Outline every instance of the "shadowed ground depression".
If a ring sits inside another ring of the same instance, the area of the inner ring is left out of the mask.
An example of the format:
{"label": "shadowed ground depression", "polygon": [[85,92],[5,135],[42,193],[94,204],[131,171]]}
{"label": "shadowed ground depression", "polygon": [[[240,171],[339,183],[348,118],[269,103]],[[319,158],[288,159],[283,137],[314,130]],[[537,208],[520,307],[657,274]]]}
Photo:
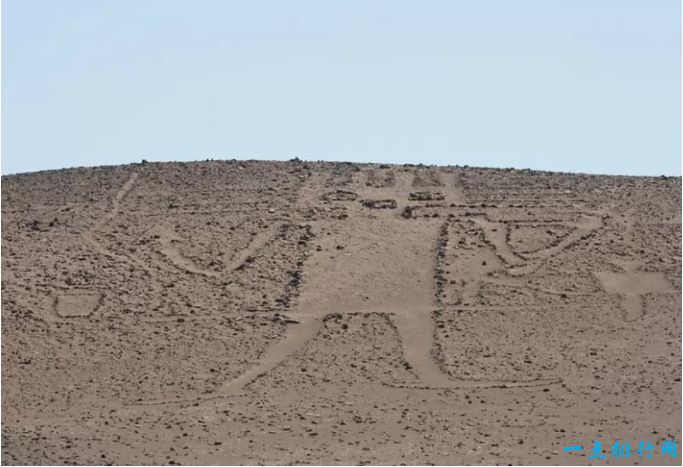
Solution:
{"label": "shadowed ground depression", "polygon": [[[565,452],[564,447],[602,441],[607,451],[615,440],[658,444],[681,437],[681,179],[576,175],[514,170],[340,163],[215,161],[62,170],[2,177],[2,463],[167,464],[450,464],[589,463],[588,452]],[[634,456],[620,463],[649,463]],[[668,462],[656,452],[651,462]]]}

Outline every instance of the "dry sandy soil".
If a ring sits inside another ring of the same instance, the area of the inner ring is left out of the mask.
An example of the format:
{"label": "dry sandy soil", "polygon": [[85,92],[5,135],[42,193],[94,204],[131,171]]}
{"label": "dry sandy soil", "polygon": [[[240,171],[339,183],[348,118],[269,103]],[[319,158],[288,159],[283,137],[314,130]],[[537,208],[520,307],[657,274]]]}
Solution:
{"label": "dry sandy soil", "polygon": [[[199,464],[586,464],[594,440],[602,441],[607,459],[594,464],[681,463],[681,179],[576,175],[513,170],[338,163],[207,161],[64,170],[2,177],[2,463],[7,464]],[[609,448],[617,440],[631,443],[631,458],[613,459]],[[661,457],[660,444],[677,439],[678,459]],[[639,440],[656,445],[652,459],[640,459],[636,453]],[[583,445],[584,452],[564,452],[568,445]]]}

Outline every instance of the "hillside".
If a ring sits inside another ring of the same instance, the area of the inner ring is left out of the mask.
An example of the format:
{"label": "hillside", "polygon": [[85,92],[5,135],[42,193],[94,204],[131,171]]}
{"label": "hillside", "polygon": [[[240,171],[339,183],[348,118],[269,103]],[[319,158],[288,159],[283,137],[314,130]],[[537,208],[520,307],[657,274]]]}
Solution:
{"label": "hillside", "polygon": [[[681,179],[577,175],[502,169],[295,162],[211,161],[61,170],[2,177],[2,463],[283,464],[450,464],[587,463],[593,441],[602,440],[607,456],[615,440],[630,442],[633,453],[641,440],[657,446],[653,461],[679,463],[661,456],[658,446],[681,435]],[[587,452],[564,452],[569,445],[582,445]]]}

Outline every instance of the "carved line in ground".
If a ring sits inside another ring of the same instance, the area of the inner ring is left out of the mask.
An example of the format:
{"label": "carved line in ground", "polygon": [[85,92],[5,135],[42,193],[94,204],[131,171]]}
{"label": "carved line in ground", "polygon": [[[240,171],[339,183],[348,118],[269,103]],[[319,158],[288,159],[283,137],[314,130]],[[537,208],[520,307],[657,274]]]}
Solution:
{"label": "carved line in ground", "polygon": [[475,389],[510,389],[517,388],[540,387],[557,384],[561,384],[564,382],[560,377],[555,379],[543,379],[521,380],[497,381],[473,380],[459,380],[453,379],[455,385],[442,387],[434,386],[410,385],[402,385],[387,383],[381,383],[387,386],[392,387],[406,389],[440,390]]}
{"label": "carved line in ground", "polygon": [[[187,403],[199,401],[244,396],[248,394],[242,391],[257,380],[285,363],[312,340],[328,318],[337,314],[335,313],[328,313],[321,316],[308,316],[308,322],[302,323],[311,327],[302,330],[301,339],[296,339],[292,342],[282,342],[287,340],[287,336],[265,350],[266,357],[259,362],[236,377],[222,384],[213,394],[196,398],[148,401],[140,401],[130,405],[160,405],[170,403]],[[369,313],[347,313],[351,315],[366,315]]]}
{"label": "carved line in ground", "polygon": [[[547,211],[553,208],[557,212],[566,212],[569,214],[578,214],[584,211],[573,211],[571,208],[575,207],[575,204],[568,205],[558,204],[544,204],[522,205],[509,205],[482,203],[470,202],[464,204],[446,203],[443,207],[446,209],[466,209],[473,210],[480,209],[513,210],[530,210]],[[567,219],[548,219],[547,222],[560,221],[564,221]],[[538,222],[545,222],[545,220],[535,220]],[[519,219],[524,221],[527,219]]]}
{"label": "carved line in ground", "polygon": [[[298,327],[298,332],[302,333],[299,337],[291,338],[291,333],[274,346],[266,350],[266,357],[260,363],[237,378],[225,383],[219,391],[223,395],[230,395],[238,393],[245,387],[255,380],[278,366],[284,362],[294,353],[304,346],[318,331],[324,317],[308,318],[308,323],[301,323]],[[464,384],[479,386],[482,384],[498,386],[502,384],[508,384],[508,382],[491,382],[483,383],[481,382],[473,383],[461,381],[457,384],[463,385]],[[403,341],[399,335],[400,340],[403,348]]]}
{"label": "carved line in ground", "polygon": [[151,406],[179,404],[195,404],[207,401],[212,401],[225,399],[233,397],[244,397],[248,395],[246,392],[241,394],[231,395],[210,395],[188,398],[166,399],[147,400],[125,403],[124,406],[128,407]]}
{"label": "carved line in ground", "polygon": [[[286,315],[279,313],[272,313],[269,315],[263,315],[242,317],[238,316],[233,317],[217,316],[178,315],[171,317],[146,318],[138,316],[122,316],[118,315],[108,316],[98,316],[95,322],[108,323],[115,323],[127,326],[133,326],[143,323],[147,325],[162,325],[186,323],[192,324],[210,322],[227,325],[236,330],[243,331],[239,324],[244,323],[248,325],[254,325],[259,322],[268,321],[285,325],[290,324],[294,321]],[[68,322],[72,319],[84,318],[88,316],[63,317],[54,311],[54,297],[50,301],[53,312],[54,319],[47,320],[43,318],[38,318],[42,321],[63,322]],[[26,310],[36,309],[34,305],[29,305],[22,303],[17,303],[16,306]],[[274,320],[276,314],[280,317]]]}
{"label": "carved line in ground", "polygon": [[[661,271],[642,271],[638,270],[638,265],[643,265],[642,261],[624,260],[619,261],[615,261],[614,264],[624,270],[623,276],[631,275],[635,276],[639,274],[661,274],[664,278],[664,283],[649,290],[631,290],[624,284],[618,287],[611,287],[615,290],[610,291],[604,280],[599,277],[597,273],[593,273],[592,276],[598,285],[606,294],[617,295],[620,301],[623,314],[623,320],[627,322],[634,322],[644,317],[647,313],[644,296],[650,294],[658,295],[675,294],[679,293],[675,288],[671,287],[671,283],[667,280],[665,272]],[[633,224],[627,224],[626,232],[631,233],[630,226]],[[641,277],[638,283],[647,283]],[[627,223],[632,220],[628,219]]]}
{"label": "carved line in ground", "polygon": [[[585,293],[567,292],[561,292],[550,289],[528,285],[519,285],[507,282],[504,279],[500,281],[482,280],[478,284],[487,284],[501,285],[511,288],[521,290],[530,290],[545,293],[551,295],[566,295],[570,297],[593,298],[598,299],[594,305],[568,305],[561,307],[551,305],[541,306],[524,305],[501,307],[472,306],[464,307],[456,303],[444,303],[444,307],[456,307],[460,309],[470,308],[482,311],[504,309],[518,309],[522,308],[529,309],[561,309],[565,308],[570,309],[593,308],[597,306],[605,305],[605,303],[599,303],[601,299],[614,294],[608,292],[601,286],[602,292]],[[642,295],[633,296],[626,294],[618,294],[622,303],[622,311],[624,311],[624,320],[628,322],[633,322],[645,316],[645,310],[642,304]],[[635,302],[640,301],[639,307],[642,311],[634,318],[628,318],[628,310],[636,308]],[[665,292],[659,291],[650,293],[658,295],[678,294],[678,291]]]}
{"label": "carved line in ground", "polygon": [[[12,301],[6,305],[6,308],[12,310],[22,311],[22,316],[27,317],[37,322],[47,323],[52,322],[69,322],[69,319],[61,318],[56,312],[54,302],[56,298],[55,296],[50,296],[49,292],[41,298],[42,303],[29,303],[24,300],[21,292],[19,292],[12,294],[10,290],[5,292],[8,296],[12,295]],[[49,301],[49,305],[45,306],[45,302]],[[44,313],[46,307],[50,311]],[[40,314],[35,313],[38,310]]]}
{"label": "carved line in ground", "polygon": [[[264,374],[272,370],[281,364],[297,351],[304,347],[318,332],[325,318],[323,314],[312,315],[297,314],[299,321],[293,320],[285,315],[281,315],[294,326],[287,329],[286,335],[273,345],[267,348],[259,358],[259,362],[236,378],[223,383],[217,392],[221,394],[230,394],[239,392],[246,386]],[[286,305],[290,306],[299,296],[299,282],[295,277],[300,277],[302,267],[307,257],[302,252],[299,256],[293,280],[295,284],[290,283],[287,289]],[[310,226],[306,226],[306,232],[299,240],[298,244],[303,240],[306,245],[313,236]],[[279,226],[277,230],[282,230],[284,226]]]}
{"label": "carved line in ground", "polygon": [[267,245],[270,244],[277,234],[278,230],[282,228],[283,223],[279,223],[274,226],[270,225],[267,229],[259,231],[256,236],[252,236],[250,244],[239,253],[236,257],[232,258],[226,269],[229,271],[233,271],[242,265],[246,261],[248,257],[255,255],[256,253]]}
{"label": "carved line in ground", "polygon": [[[120,203],[131,190],[138,177],[138,173],[134,171],[129,178],[117,192],[112,199],[110,210],[102,215],[100,215],[94,225],[84,233],[88,237],[87,239],[92,241],[99,246],[97,249],[107,253],[109,250],[99,244],[99,242],[91,235],[95,230],[102,227],[114,217],[119,209]],[[121,257],[121,256],[111,252],[107,255],[114,257]]]}
{"label": "carved line in ground", "polygon": [[[489,384],[436,387],[416,385],[402,385],[382,382],[381,385],[395,389],[424,390],[438,391],[461,390],[484,389],[514,389],[536,387],[542,387],[556,384],[560,384],[564,385],[562,380],[532,380],[528,381],[524,381],[494,384]],[[168,405],[178,404],[185,405],[193,405],[205,402],[218,401],[233,398],[248,397],[250,393],[245,392],[241,393],[228,395],[209,395],[190,398],[146,400],[124,403],[124,407],[138,407]]]}
{"label": "carved line in ground", "polygon": [[159,236],[159,241],[161,245],[160,252],[173,266],[182,271],[201,275],[208,277],[216,278],[220,276],[217,272],[204,269],[197,265],[180,253],[177,248],[173,245],[173,241],[177,239],[177,235],[173,232],[168,231],[168,229],[160,226],[155,229],[155,233]]}
{"label": "carved line in ground", "polygon": [[[452,186],[441,181],[440,174],[432,169],[415,169],[411,172],[390,170],[390,182],[383,183],[381,179],[376,177],[377,171],[382,169],[371,169],[364,172],[365,178],[364,188],[377,189],[386,188],[391,192],[396,192],[403,188],[406,192],[417,187],[430,187],[443,189],[449,191],[455,190],[454,194],[456,199],[464,200],[466,198],[461,184],[458,179],[457,174],[454,175],[454,182]],[[337,186],[348,187],[354,183],[362,185],[359,178],[355,175],[357,171],[350,168],[345,168],[343,174],[333,174],[329,176],[325,183],[320,184],[320,188],[331,188]],[[335,183],[335,178],[338,175],[345,178],[342,182]],[[412,179],[410,182],[405,178],[412,175]],[[387,176],[382,179],[387,181]],[[423,180],[426,175],[427,181]]]}
{"label": "carved line in ground", "polygon": [[[436,294],[435,301],[440,307],[433,311],[432,323],[436,323],[444,311],[441,307],[443,305],[443,293],[446,282],[444,275],[444,260],[446,255],[449,239],[449,234],[450,228],[453,224],[455,218],[448,218],[442,225],[437,238],[436,246],[435,269],[435,278],[436,282],[435,293]],[[433,344],[432,355],[434,359],[441,367],[441,371],[447,374],[445,367],[444,351],[436,334],[436,327],[433,326]],[[492,386],[498,386],[508,383],[497,381],[490,381],[486,383]],[[551,384],[559,380],[545,381],[537,381],[533,384]],[[462,384],[473,384],[468,382]]]}
{"label": "carved line in ground", "polygon": [[606,226],[602,220],[599,226],[592,225],[584,226],[580,226],[575,230],[567,234],[558,244],[539,251],[535,253],[526,255],[528,258],[535,259],[549,259],[572,247],[576,244],[582,241],[597,235],[599,230]]}
{"label": "carved line in ground", "polygon": [[[530,198],[525,195],[517,193],[504,193],[499,195],[480,196],[472,199],[476,202],[480,202],[484,203],[489,202],[507,202],[508,204],[525,202],[523,203],[537,203],[541,202],[541,199]],[[591,199],[583,198],[574,198],[556,193],[549,193],[547,194],[543,194],[542,199],[569,205],[572,204],[574,205],[578,203],[585,204],[593,201]]]}
{"label": "carved line in ground", "polygon": [[[564,386],[564,381],[561,379],[535,379],[531,380],[490,381],[474,380],[462,380],[459,385],[456,380],[453,385],[439,387],[422,385],[398,384],[383,382],[379,382],[384,386],[396,389],[423,390],[438,391],[483,389],[518,389],[540,387],[544,387],[559,384]],[[188,398],[164,399],[136,401],[124,404],[126,407],[149,406],[180,404],[195,404],[203,402],[223,400],[231,398],[246,397],[250,394],[246,392],[231,394],[216,394],[200,396]]]}
{"label": "carved line in ground", "polygon": [[[291,358],[311,341],[319,331],[326,319],[336,313],[327,313],[323,315],[311,316],[304,319],[293,330],[288,330],[288,334],[279,342],[266,350],[264,358],[258,363],[247,370],[238,377],[224,383],[216,393],[223,395],[235,395],[239,393],[255,381],[284,363]],[[422,387],[458,388],[471,387],[509,387],[521,384],[518,380],[506,381],[473,381],[460,379],[454,380],[441,367],[440,370],[443,374],[443,379],[449,382],[443,385],[415,386]],[[404,358],[407,352],[403,335],[399,331],[397,334]],[[417,373],[430,374],[425,370],[413,365]],[[432,345],[435,341],[434,338],[435,326],[432,318]],[[392,313],[391,318],[396,328],[397,313]],[[541,381],[533,380],[534,384],[540,383],[547,384],[545,380]],[[432,360],[434,364],[438,364],[434,357],[432,348]]]}
{"label": "carved line in ground", "polygon": [[102,292],[92,293],[82,293],[66,292],[60,296],[69,295],[79,297],[88,297],[97,295],[97,301],[92,309],[87,314],[77,315],[62,315],[59,311],[59,305],[60,295],[55,293],[52,302],[52,309],[58,321],[66,321],[89,318],[98,311],[102,304],[104,299],[104,295]]}
{"label": "carved line in ground", "polygon": [[234,322],[247,321],[256,319],[263,320],[269,318],[281,317],[285,320],[289,319],[290,313],[285,314],[273,311],[263,312],[250,312],[247,316],[237,314],[229,316],[223,315],[204,315],[188,314],[149,318],[139,317],[135,318],[136,320],[152,324],[157,323],[165,323],[177,321],[179,318],[186,322],[219,321],[236,321]]}
{"label": "carved line in ground", "polygon": [[[620,295],[622,307],[623,315],[623,320],[626,322],[634,322],[645,317],[647,313],[646,309],[644,305],[644,298],[640,295]],[[638,309],[638,313],[629,313],[635,309]],[[630,319],[629,315],[636,315]]]}
{"label": "carved line in ground", "polygon": [[[291,355],[304,346],[318,331],[322,322],[321,317],[316,318],[308,318],[308,321],[297,326],[297,332],[301,332],[301,335],[292,339],[291,334],[287,336],[276,345],[266,350],[266,356],[260,363],[237,378],[225,383],[218,392],[224,395],[230,395],[238,393],[245,387],[255,380],[278,366],[288,359]],[[483,383],[479,382],[474,383],[465,381],[461,381],[457,384],[464,385],[463,384],[479,386],[482,384],[497,386],[510,383],[514,384],[517,382],[504,382],[496,381]],[[399,334],[399,336],[403,349],[403,340]]]}
{"label": "carved line in ground", "polygon": [[515,267],[508,269],[508,274],[512,276],[521,276],[532,273],[539,269],[551,259],[557,256],[563,252],[573,247],[577,244],[598,235],[599,230],[605,227],[605,223],[601,221],[601,225],[597,227],[593,227],[581,234],[580,228],[568,235],[555,247],[547,249],[541,250],[537,253],[533,255],[528,255],[532,262],[524,266]]}
{"label": "carved line in ground", "polygon": [[276,343],[265,350],[256,365],[250,367],[237,377],[223,383],[215,393],[222,395],[236,395],[255,381],[283,364],[309,343],[315,336],[323,324],[324,317],[312,316],[302,320],[287,330],[287,334]]}
{"label": "carved line in ground", "polygon": [[[557,244],[544,248],[533,254],[529,254],[522,256],[514,252],[513,248],[505,238],[503,242],[507,248],[518,257],[526,261],[541,260],[545,260],[555,256],[576,243],[593,235],[599,229],[605,226],[604,222],[601,218],[598,225],[589,221],[579,222],[572,222],[568,224],[575,224],[575,228],[561,239]],[[483,216],[472,216],[474,221],[484,232],[486,236],[491,239],[491,242],[498,252],[501,250],[501,245],[496,242],[496,238],[491,230],[491,224],[505,224],[506,222],[491,221],[485,212]],[[487,220],[483,222],[477,218],[483,217]],[[595,218],[599,215],[590,215],[590,217]],[[510,260],[505,262],[510,265]],[[505,256],[508,256],[506,252]]]}
{"label": "carved line in ground", "polygon": [[[512,273],[513,277],[519,277],[535,271],[546,262],[579,242],[597,235],[600,230],[606,227],[604,220],[601,216],[599,225],[586,221],[579,223],[575,230],[567,234],[555,245],[540,250],[535,254],[526,256],[532,256],[535,261],[523,266],[514,267],[522,272]],[[634,322],[644,317],[646,313],[641,295],[633,296],[620,294],[622,303],[623,319],[627,322]],[[527,285],[510,284],[510,280],[500,279],[496,281],[486,280],[478,280],[478,289],[481,283],[501,284],[510,287],[521,289],[527,289],[555,295],[570,294],[566,292],[559,292],[549,289]],[[630,235],[635,221],[628,215],[626,221],[626,233]],[[581,294],[571,293],[572,296],[595,296],[599,294]],[[600,283],[593,278],[595,283],[607,294],[609,294]],[[490,242],[495,249],[499,252],[498,246],[494,242]],[[489,226],[480,225],[485,232]],[[598,213],[589,216],[596,219]],[[639,313],[631,312],[637,308]],[[510,246],[507,238],[506,243]],[[503,259],[502,255],[498,255]]]}
{"label": "carved line in ground", "polygon": [[197,265],[191,260],[183,256],[172,243],[173,239],[178,236],[174,233],[169,232],[166,228],[157,229],[157,233],[160,237],[162,247],[160,253],[178,269],[182,271],[194,274],[202,275],[209,278],[219,279],[224,277],[228,274],[234,272],[244,265],[249,258],[254,256],[265,247],[273,243],[279,232],[285,225],[292,225],[289,223],[277,223],[274,225],[269,225],[267,229],[263,229],[253,236],[248,246],[242,249],[230,260],[225,268],[225,272],[221,272],[205,269]]}
{"label": "carved line in ground", "polygon": [[[243,214],[252,216],[256,213],[254,209],[212,209],[208,210],[173,210],[171,213],[175,215],[207,215],[230,214]],[[136,210],[135,213],[142,216],[158,216],[169,217],[169,210],[163,210],[156,211],[148,210]],[[272,216],[266,220],[277,222],[285,222],[289,220],[287,217],[277,216]],[[265,210],[261,210],[262,215],[272,214]]]}
{"label": "carved line in ground", "polygon": [[[437,238],[436,246],[435,269],[435,279],[436,283],[435,292],[436,296],[434,301],[441,307],[435,310],[434,309],[432,322],[436,323],[444,312],[443,308],[443,294],[446,281],[444,274],[444,270],[445,266],[444,261],[446,257],[449,238],[449,232],[454,222],[454,218],[448,218],[442,225]],[[436,334],[436,327],[433,327],[433,351],[432,355],[435,361],[440,367],[442,372],[448,374],[445,367],[445,363],[444,350]],[[477,384],[486,384],[490,387],[507,387],[508,384],[522,384],[518,382],[489,381],[485,383],[481,382]],[[554,384],[560,381],[558,378],[553,380],[537,380],[532,382],[533,385],[541,385]],[[473,383],[460,380],[460,383],[469,385]],[[496,245],[492,245],[495,251]],[[531,384],[527,382],[525,384]]]}
{"label": "carved line in ground", "polygon": [[[514,251],[518,250],[511,243],[512,229],[513,225],[521,225],[536,228],[540,227],[544,228],[552,226],[556,228],[565,226],[561,223],[553,224],[545,224],[534,222],[520,223],[522,222],[510,222],[508,221],[506,225],[506,234],[505,241]],[[553,248],[559,245],[567,236],[571,234],[571,230],[552,241],[547,245],[534,249],[523,250],[518,252],[518,255],[524,259],[540,252],[546,249]]]}
{"label": "carved line in ground", "polygon": [[486,284],[497,285],[519,290],[527,290],[544,293],[550,295],[555,295],[559,296],[566,295],[569,297],[591,297],[602,295],[596,292],[591,293],[581,292],[568,292],[560,291],[550,288],[528,284],[521,283],[515,279],[520,278],[520,276],[511,276],[513,277],[502,276],[502,277],[490,279],[483,279],[479,280],[479,286]]}
{"label": "carved line in ground", "polygon": [[497,306],[460,305],[456,304],[445,304],[442,313],[456,313],[461,311],[468,312],[513,312],[536,311],[553,311],[566,310],[570,311],[581,310],[594,310],[598,307],[610,306],[609,302],[594,304],[589,305],[585,304],[576,304],[559,306],[550,304],[548,305],[519,305]]}
{"label": "carved line in ground", "polygon": [[504,224],[490,221],[487,215],[485,215],[485,221],[481,221],[479,216],[472,217],[473,222],[479,227],[484,234],[485,241],[489,246],[493,248],[494,254],[505,264],[512,266],[519,265],[520,262],[526,262],[526,258],[517,253],[507,242],[505,237],[506,233],[505,231],[497,229],[494,231],[492,226],[489,224]]}
{"label": "carved line in ground", "polygon": [[129,178],[115,195],[112,200],[112,207],[109,214],[109,219],[113,218],[119,210],[120,204],[130,192],[139,176],[139,172],[133,172]]}
{"label": "carved line in ground", "polygon": [[[543,220],[534,219],[533,221],[526,219],[516,218],[518,219],[505,218],[504,222],[512,224],[526,224],[535,223],[538,227],[572,222],[566,218],[554,218]],[[488,217],[489,213],[481,211],[467,211],[460,216],[464,218]],[[500,221],[496,220],[488,220],[492,223],[503,223],[503,220]],[[502,209],[494,208],[498,211]],[[451,213],[448,215],[456,215]]]}
{"label": "carved line in ground", "polygon": [[99,217],[98,221],[90,228],[81,234],[84,239],[94,250],[102,255],[133,265],[143,270],[150,279],[150,287],[160,293],[161,289],[155,278],[155,272],[142,261],[135,257],[131,257],[127,255],[121,255],[109,249],[95,238],[94,231],[104,226],[115,217],[120,207],[120,204],[131,191],[139,176],[138,172],[133,172],[129,178],[117,192],[112,199],[112,206],[110,211]]}
{"label": "carved line in ground", "polygon": [[[540,250],[532,262],[521,266],[514,266],[508,270],[508,274],[512,277],[520,277],[533,272],[538,269],[549,260],[577,243],[598,234],[598,231],[606,226],[604,219],[601,218],[599,227],[589,222],[584,222],[583,226],[589,229],[587,232],[581,233],[582,228],[581,224],[572,232],[567,235],[555,246]],[[514,284],[514,282],[510,283],[510,278],[506,279],[500,279],[495,281],[489,280],[481,280],[477,281],[477,289],[480,290],[480,285],[483,283],[501,284],[505,286],[521,289],[528,289],[554,295],[571,294],[566,292],[560,292],[535,286]],[[496,254],[505,264],[509,264],[505,257],[499,254],[500,252],[495,242],[487,242],[493,247]],[[486,235],[490,235],[487,229],[491,226],[477,222],[484,231]],[[628,308],[629,299],[622,299],[625,303],[625,308]],[[582,294],[579,296],[594,296],[598,294]],[[633,321],[639,318],[633,318],[626,321]],[[445,283],[445,278],[438,279]],[[628,313],[628,311],[625,311],[625,320]],[[572,297],[579,294],[571,293]],[[489,224],[488,216],[484,214]],[[441,294],[436,298],[440,299]],[[593,214],[593,218],[598,217]],[[596,283],[602,290],[598,283]]]}
{"label": "carved line in ground", "polygon": [[[457,174],[453,176],[453,183],[443,182],[436,184],[415,184],[414,179],[421,177],[414,171],[400,171],[393,174],[393,181],[391,184],[381,185],[371,180],[371,173],[368,173],[365,189],[371,192],[383,189],[387,196],[393,195],[399,198],[406,197],[412,192],[419,188],[430,188],[445,193],[447,200],[463,202],[466,198],[461,185],[458,181]],[[451,174],[446,174],[447,178]],[[423,207],[418,205],[414,207]]]}
{"label": "carved line in ground", "polygon": [[[503,263],[509,266],[508,273],[511,277],[519,277],[535,271],[540,267],[548,260],[556,256],[576,243],[589,237],[595,234],[601,228],[605,226],[603,221],[600,226],[595,226],[589,225],[590,231],[584,234],[580,234],[581,226],[568,234],[556,245],[539,250],[537,254],[522,256],[516,253],[506,240],[502,240],[493,234],[491,224],[503,224],[503,222],[490,221],[487,214],[484,213],[475,217],[473,220],[485,234],[485,243],[488,244]],[[564,293],[555,291],[538,288],[541,291],[556,294]],[[482,280],[478,282],[498,282],[502,283],[506,280],[502,279],[497,281]],[[504,243],[507,251],[503,252],[499,243]],[[485,217],[486,221],[475,219],[478,217]],[[452,220],[447,220],[449,228],[452,224]],[[519,265],[518,259],[527,264]],[[448,235],[447,229],[441,235]],[[445,249],[440,255],[445,256]],[[518,269],[522,272],[515,272],[514,269]],[[515,284],[509,284],[511,287]]]}

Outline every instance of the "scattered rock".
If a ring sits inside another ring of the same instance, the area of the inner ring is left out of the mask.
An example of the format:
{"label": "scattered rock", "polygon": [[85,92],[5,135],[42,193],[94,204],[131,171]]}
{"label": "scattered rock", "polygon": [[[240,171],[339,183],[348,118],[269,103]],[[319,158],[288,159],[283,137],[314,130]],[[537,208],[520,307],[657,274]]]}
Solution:
{"label": "scattered rock", "polygon": [[357,199],[358,195],[354,192],[342,190],[335,190],[337,191],[327,193],[323,195],[323,199],[329,201],[352,201]]}
{"label": "scattered rock", "polygon": [[416,201],[438,201],[445,200],[445,195],[440,192],[411,192],[409,195],[409,200]]}
{"label": "scattered rock", "polygon": [[375,200],[371,200],[367,199],[360,202],[363,206],[371,209],[397,209],[397,203],[394,199]]}

